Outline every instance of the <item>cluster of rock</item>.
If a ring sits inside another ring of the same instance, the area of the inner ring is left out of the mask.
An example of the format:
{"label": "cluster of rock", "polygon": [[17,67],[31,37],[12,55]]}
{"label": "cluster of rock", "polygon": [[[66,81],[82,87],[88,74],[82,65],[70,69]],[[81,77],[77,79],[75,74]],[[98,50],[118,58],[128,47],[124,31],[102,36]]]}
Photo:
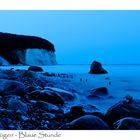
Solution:
{"label": "cluster of rock", "polygon": [[[54,129],[53,127],[54,125],[56,129],[55,123],[53,126],[52,123],[55,119],[60,118],[57,116],[64,114],[63,107],[66,102],[66,101],[71,102],[75,100],[77,96],[73,93],[64,90],[60,90],[57,88],[49,87],[49,84],[47,80],[45,75],[43,78],[43,74],[35,72],[31,70],[37,70],[32,67],[28,69],[30,70],[1,70],[0,73],[0,114],[1,112],[0,119],[0,128],[1,130],[5,130],[9,129],[9,130],[34,129]],[[59,125],[56,126],[59,127]]]}
{"label": "cluster of rock", "polygon": [[[78,104],[77,99],[78,100],[76,92],[72,92],[54,87],[54,84],[51,84],[48,80],[48,76],[44,75],[44,73],[39,73],[43,69],[36,67],[31,67],[27,70],[1,70],[0,73],[0,129],[3,130],[59,130],[95,130],[134,129],[140,129],[140,100],[133,99],[131,96],[126,96],[123,100],[109,108],[105,114],[99,111],[97,107],[95,106]],[[95,89],[89,91],[88,98],[93,99],[97,98],[97,94],[100,98],[104,97],[108,97],[109,95],[107,88],[103,87]],[[65,108],[69,102],[71,105],[66,112]],[[72,105],[75,101],[77,104]]]}
{"label": "cluster of rock", "polygon": [[[95,112],[87,114],[86,113],[84,114],[81,110],[80,113],[81,117],[78,116],[78,117],[68,124],[67,124],[65,128],[75,130],[140,130],[140,100],[138,99],[134,99],[130,96],[126,96],[123,100],[110,107],[105,114],[103,114],[99,112]],[[77,112],[79,112],[79,109],[77,109]]]}
{"label": "cluster of rock", "polygon": [[139,127],[140,121],[140,100],[138,99],[134,99],[130,96],[126,96],[123,100],[114,105],[110,108],[108,110],[106,114],[105,115],[106,120],[110,127],[110,128],[114,129],[123,130],[135,130],[140,129],[140,125]]}

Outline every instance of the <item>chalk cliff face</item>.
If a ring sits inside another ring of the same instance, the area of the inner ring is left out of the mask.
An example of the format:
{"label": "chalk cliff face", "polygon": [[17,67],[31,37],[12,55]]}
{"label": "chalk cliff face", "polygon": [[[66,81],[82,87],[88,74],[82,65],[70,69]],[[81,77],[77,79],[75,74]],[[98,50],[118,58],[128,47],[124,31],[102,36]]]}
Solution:
{"label": "chalk cliff face", "polygon": [[5,33],[0,33],[0,65],[14,65],[18,64],[29,65],[55,65],[56,63],[55,49],[53,44],[47,40],[44,39],[39,37],[33,36],[18,35]]}

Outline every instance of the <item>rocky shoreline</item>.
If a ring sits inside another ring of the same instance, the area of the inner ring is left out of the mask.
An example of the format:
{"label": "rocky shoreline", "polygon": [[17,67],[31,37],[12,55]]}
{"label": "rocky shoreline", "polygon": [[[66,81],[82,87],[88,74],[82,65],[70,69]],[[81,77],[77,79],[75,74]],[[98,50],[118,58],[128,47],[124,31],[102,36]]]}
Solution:
{"label": "rocky shoreline", "polygon": [[[43,72],[41,69],[31,68],[28,70],[16,70],[12,69],[8,70],[0,70],[0,129],[3,130],[119,130],[140,129],[140,100],[134,99],[130,96],[126,96],[123,100],[109,108],[105,113],[99,111],[96,106],[89,106],[88,104],[84,106],[78,104],[77,99],[78,101],[77,91],[74,89],[66,88],[62,88],[61,80],[58,87],[58,83],[50,79],[56,77],[67,77],[73,78],[73,75],[63,74],[59,74]],[[101,88],[100,95],[106,96],[107,92],[106,88]],[[92,93],[92,97],[96,97]],[[101,91],[105,92],[105,95]],[[97,91],[96,89],[96,94],[98,94]],[[77,102],[77,104],[74,103]]]}

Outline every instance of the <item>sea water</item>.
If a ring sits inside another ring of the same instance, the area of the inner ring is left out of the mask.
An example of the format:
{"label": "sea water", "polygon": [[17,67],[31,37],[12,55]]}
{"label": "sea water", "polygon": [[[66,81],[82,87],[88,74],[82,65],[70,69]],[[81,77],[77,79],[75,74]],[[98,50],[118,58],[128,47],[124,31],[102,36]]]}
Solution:
{"label": "sea water", "polygon": [[[79,73],[83,74],[84,73],[88,73],[90,68],[90,65],[86,64],[84,65],[57,65],[41,66],[44,70],[45,71],[52,72],[67,73]],[[132,75],[134,76],[136,74],[140,76],[140,65],[119,65],[111,64],[113,65],[109,64],[110,65],[106,64],[107,65],[103,65],[103,66],[109,73],[114,75],[118,74],[126,76],[124,75]],[[0,68],[3,69],[8,69],[12,68],[19,69],[26,69],[30,66],[21,66],[15,65],[17,66],[1,66]]]}

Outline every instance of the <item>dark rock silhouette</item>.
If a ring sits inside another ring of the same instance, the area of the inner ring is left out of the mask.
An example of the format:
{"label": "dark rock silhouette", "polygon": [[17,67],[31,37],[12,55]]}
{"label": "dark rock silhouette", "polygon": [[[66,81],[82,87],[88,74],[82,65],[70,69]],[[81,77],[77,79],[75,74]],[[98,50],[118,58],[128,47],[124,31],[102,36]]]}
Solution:
{"label": "dark rock silhouette", "polygon": [[39,100],[48,102],[49,103],[56,104],[60,104],[60,105],[64,104],[64,101],[63,100],[56,92],[48,90],[38,90],[34,91],[29,94],[29,98],[33,100],[38,100],[39,102]]}
{"label": "dark rock silhouette", "polygon": [[71,118],[71,120],[73,120],[80,117],[85,115],[85,112],[83,107],[79,105],[80,106],[76,105],[78,106],[72,106],[70,110]]}
{"label": "dark rock silhouette", "polygon": [[0,79],[0,95],[4,96],[13,95],[24,96],[25,92],[25,87],[23,83],[13,80]]}
{"label": "dark rock silhouette", "polygon": [[85,112],[84,113],[84,108],[81,106],[72,106],[70,110],[70,114],[71,113],[74,115],[78,116],[82,116]]}
{"label": "dark rock silhouette", "polygon": [[42,72],[43,70],[41,67],[37,66],[30,66],[28,69],[28,70],[38,72]]}
{"label": "dark rock silhouette", "polygon": [[98,108],[92,105],[87,104],[89,105],[79,105],[81,104],[77,105],[79,104],[73,106],[69,109],[71,110],[65,114],[65,116],[69,121],[70,122],[82,116],[88,115],[92,115],[96,114],[94,115],[100,118],[100,116],[103,116],[99,114],[102,114],[98,112],[99,113],[95,112],[99,109]]}
{"label": "dark rock silhouette", "polygon": [[109,85],[111,85],[111,81],[110,80]]}
{"label": "dark rock silhouette", "polygon": [[93,61],[90,67],[90,69],[89,73],[92,74],[107,74],[108,73],[102,66],[100,62],[94,61]]}
{"label": "dark rock silhouette", "polygon": [[101,120],[105,121],[105,115],[103,113],[99,112],[94,112],[89,115],[92,115],[99,117]]}
{"label": "dark rock silhouette", "polygon": [[126,117],[126,118],[121,119],[116,122],[113,124],[113,128],[117,130],[140,130],[140,119],[138,119],[130,117]]}
{"label": "dark rock silhouette", "polygon": [[[11,64],[23,64],[25,63],[20,61],[23,60],[24,62],[25,52],[28,49],[43,49],[49,51],[55,52],[55,49],[53,44],[47,40],[39,37],[34,36],[20,35],[13,34],[7,33],[0,33],[0,56],[1,56]],[[24,58],[21,58],[22,57]]]}
{"label": "dark rock silhouette", "polygon": [[45,89],[51,92],[57,93],[63,100],[63,101],[67,102],[68,101],[73,101],[77,99],[77,95],[78,94],[74,93],[64,90],[57,88],[53,88],[45,87]]}
{"label": "dark rock silhouette", "polygon": [[116,121],[126,117],[129,117],[140,118],[140,100],[138,99],[134,99],[131,97],[125,96],[127,97],[123,98],[125,99],[117,103],[108,109],[108,110],[105,115],[106,120],[111,127],[115,121],[116,123]]}
{"label": "dark rock silhouette", "polygon": [[92,115],[87,115],[83,116],[73,121],[68,125],[68,129],[71,130],[108,130],[109,128],[108,126],[104,121],[97,117]]}
{"label": "dark rock silhouette", "polygon": [[99,98],[105,96],[107,96],[109,94],[107,88],[105,87],[100,87],[102,88],[93,89],[89,91],[90,95],[89,93],[88,98]]}

